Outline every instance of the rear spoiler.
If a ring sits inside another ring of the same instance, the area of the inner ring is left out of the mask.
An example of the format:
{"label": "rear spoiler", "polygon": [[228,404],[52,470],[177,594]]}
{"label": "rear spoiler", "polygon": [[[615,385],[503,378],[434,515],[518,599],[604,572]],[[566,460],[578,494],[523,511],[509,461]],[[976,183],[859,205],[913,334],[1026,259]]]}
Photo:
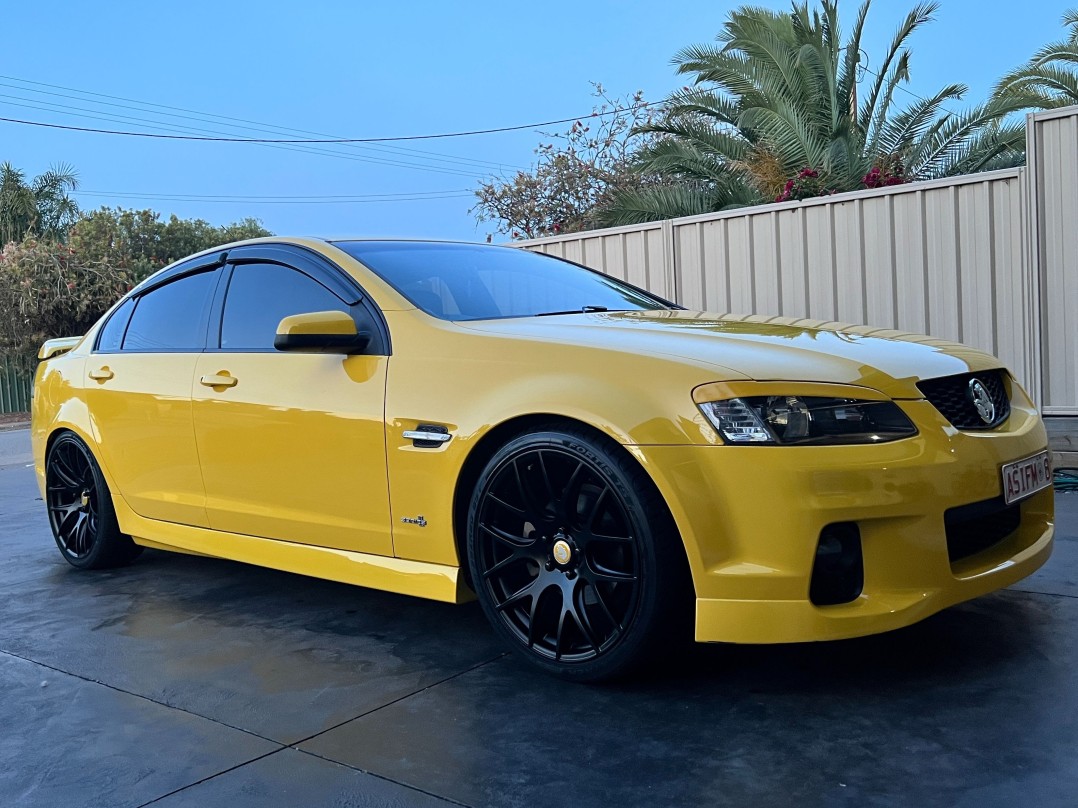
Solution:
{"label": "rear spoiler", "polygon": [[82,340],[82,336],[56,338],[45,341],[39,350],[37,355],[39,360],[47,360],[70,351]]}

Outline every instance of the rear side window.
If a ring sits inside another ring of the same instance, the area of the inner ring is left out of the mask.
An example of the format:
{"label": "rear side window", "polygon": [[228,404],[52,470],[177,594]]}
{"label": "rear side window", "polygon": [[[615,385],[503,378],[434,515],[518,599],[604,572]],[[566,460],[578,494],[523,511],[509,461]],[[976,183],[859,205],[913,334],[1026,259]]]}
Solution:
{"label": "rear side window", "polygon": [[123,351],[189,352],[202,350],[204,346],[204,314],[216,277],[216,272],[209,271],[187,276],[152,290],[139,297],[122,343]]}
{"label": "rear side window", "polygon": [[225,300],[222,322],[220,348],[225,351],[274,351],[273,343],[280,320],[290,315],[333,310],[349,313],[349,306],[326,287],[305,274],[285,266],[265,262],[235,265]]}
{"label": "rear side window", "polygon": [[134,300],[130,297],[114,312],[101,330],[98,340],[97,350],[104,352],[115,352],[120,350],[123,338],[134,307]]}

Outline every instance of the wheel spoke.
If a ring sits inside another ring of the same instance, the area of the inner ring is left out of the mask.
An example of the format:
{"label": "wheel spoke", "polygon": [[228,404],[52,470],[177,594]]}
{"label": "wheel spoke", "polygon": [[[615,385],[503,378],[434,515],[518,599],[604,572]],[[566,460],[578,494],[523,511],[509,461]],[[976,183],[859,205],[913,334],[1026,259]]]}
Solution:
{"label": "wheel spoke", "polygon": [[541,522],[545,524],[549,522],[549,518],[546,512],[546,504],[537,499],[534,492],[526,482],[519,466],[519,459],[514,459],[512,464],[518,489],[525,506],[525,512],[530,511],[530,520],[535,524]]}
{"label": "wheel spoke", "polygon": [[537,451],[536,454],[547,497],[548,502],[555,500],[555,494],[546,465],[542,451]]}
{"label": "wheel spoke", "polygon": [[480,528],[485,532],[504,544],[514,549],[524,548],[533,545],[536,540],[521,536],[516,536],[500,528],[484,523],[480,523]]}
{"label": "wheel spoke", "polygon": [[570,613],[563,604],[561,608],[557,628],[555,640],[555,660],[560,661],[562,653],[562,642],[566,620],[565,618]]}
{"label": "wheel spoke", "polygon": [[585,464],[581,461],[577,465],[566,484],[559,502],[561,515],[566,525],[575,524],[578,516],[577,509],[580,492],[585,478]]}
{"label": "wheel spoke", "polygon": [[513,564],[520,561],[526,560],[530,557],[519,552],[513,552],[505,558],[499,561],[481,574],[484,579],[488,579],[500,573]]}
{"label": "wheel spoke", "polygon": [[597,602],[608,620],[616,627],[619,632],[624,630],[622,622],[615,617],[606,602],[601,590],[594,581],[589,581],[590,586],[595,595]]}
{"label": "wheel spoke", "polygon": [[539,579],[535,578],[502,601],[495,606],[497,610],[503,612],[510,607],[519,603],[529,596],[537,598],[538,594],[534,590]]}
{"label": "wheel spoke", "polygon": [[73,551],[78,554],[83,554],[89,549],[88,544],[88,521],[84,513],[80,513],[78,521],[73,531],[74,535],[74,543]]}
{"label": "wheel spoke", "polygon": [[615,536],[592,533],[587,534],[588,541],[615,543],[632,543],[635,539],[631,536]]}
{"label": "wheel spoke", "polygon": [[536,596],[532,600],[529,611],[526,642],[529,648],[533,648],[536,640],[536,627],[538,608],[541,594]]}
{"label": "wheel spoke", "polygon": [[72,473],[65,465],[58,455],[54,462],[51,470],[65,488],[69,490],[74,490],[80,488],[81,484]]}
{"label": "wheel spoke", "polygon": [[48,506],[50,511],[63,514],[65,516],[79,509],[80,505],[77,501],[73,501],[65,504],[56,503]]}
{"label": "wheel spoke", "polygon": [[[59,513],[56,519],[57,532],[65,536],[78,526],[81,513],[78,506],[74,504],[63,509],[56,509]],[[71,523],[74,518],[74,524]]]}
{"label": "wheel spoke", "polygon": [[80,485],[87,471],[85,460],[73,447],[69,447],[66,451],[58,457],[63,471],[67,474],[68,478],[73,481],[75,485]]}
{"label": "wheel spoke", "polygon": [[596,519],[600,513],[602,504],[606,497],[610,489],[605,486],[598,496],[597,496],[585,515],[582,523],[586,531],[593,532]]}
{"label": "wheel spoke", "polygon": [[583,587],[578,585],[574,589],[572,600],[571,609],[573,618],[579,628],[588,641],[597,652],[599,650],[601,643],[594,630],[584,604],[583,599]]}
{"label": "wheel spoke", "polygon": [[523,515],[525,513],[524,509],[509,503],[493,494],[488,494],[487,496],[489,500],[502,507],[517,514]]}
{"label": "wheel spoke", "polygon": [[627,582],[633,582],[637,581],[637,576],[630,573],[625,573],[605,568],[598,565],[593,562],[589,562],[590,571],[590,575],[594,580],[618,583]]}

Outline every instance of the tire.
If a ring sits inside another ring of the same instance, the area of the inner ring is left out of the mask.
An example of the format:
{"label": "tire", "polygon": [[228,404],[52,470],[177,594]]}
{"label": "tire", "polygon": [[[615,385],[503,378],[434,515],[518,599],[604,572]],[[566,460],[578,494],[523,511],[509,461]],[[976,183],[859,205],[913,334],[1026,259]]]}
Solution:
{"label": "tire", "polygon": [[559,426],[517,436],[497,451],[480,474],[468,509],[467,552],[471,578],[483,611],[501,638],[530,664],[567,681],[595,682],[622,676],[649,662],[663,657],[664,645],[680,645],[688,635],[694,598],[684,548],[663,499],[640,467],[615,443],[584,430]]}
{"label": "tire", "polygon": [[125,565],[138,556],[144,549],[120,532],[110,491],[98,464],[86,444],[74,433],[64,432],[53,441],[46,456],[46,504],[54,538],[63,557],[73,566],[80,569],[100,569]]}

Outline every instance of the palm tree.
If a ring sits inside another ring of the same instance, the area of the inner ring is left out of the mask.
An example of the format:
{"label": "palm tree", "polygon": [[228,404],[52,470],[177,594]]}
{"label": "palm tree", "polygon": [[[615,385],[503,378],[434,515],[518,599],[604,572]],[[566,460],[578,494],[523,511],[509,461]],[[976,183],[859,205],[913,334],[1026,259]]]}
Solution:
{"label": "palm tree", "polygon": [[1071,28],[1067,39],[1047,44],[1034,54],[1028,62],[1003,76],[994,91],[995,97],[1015,101],[1026,108],[1049,109],[1078,104],[1078,9],[1071,9],[1064,14],[1062,20],[1063,26]]}
{"label": "palm tree", "polygon": [[32,235],[52,240],[64,240],[69,228],[78,219],[79,211],[77,203],[70,195],[78,186],[77,173],[67,164],[58,164],[27,183],[24,172],[17,169],[8,161],[0,165],[0,245]]}
{"label": "palm tree", "polygon": [[909,79],[910,51],[904,46],[912,33],[931,20],[937,3],[920,3],[907,14],[875,71],[862,63],[862,36],[871,0],[861,4],[848,39],[843,42],[838,19],[838,0],[823,0],[811,11],[807,0],[794,3],[787,14],[750,6],[731,12],[714,45],[691,46],[675,55],[678,73],[693,76],[693,84],[669,98],[667,116],[639,130],[660,136],[639,152],[640,171],[684,180],[677,188],[648,189],[621,195],[603,217],[605,224],[624,224],[687,215],[772,200],[809,176],[814,190],[801,196],[966,173],[1017,164],[1024,159],[1024,128],[1003,120],[1016,104],[998,99],[957,114],[944,106],[961,98],[968,88],[954,83],[899,110],[895,95]]}

